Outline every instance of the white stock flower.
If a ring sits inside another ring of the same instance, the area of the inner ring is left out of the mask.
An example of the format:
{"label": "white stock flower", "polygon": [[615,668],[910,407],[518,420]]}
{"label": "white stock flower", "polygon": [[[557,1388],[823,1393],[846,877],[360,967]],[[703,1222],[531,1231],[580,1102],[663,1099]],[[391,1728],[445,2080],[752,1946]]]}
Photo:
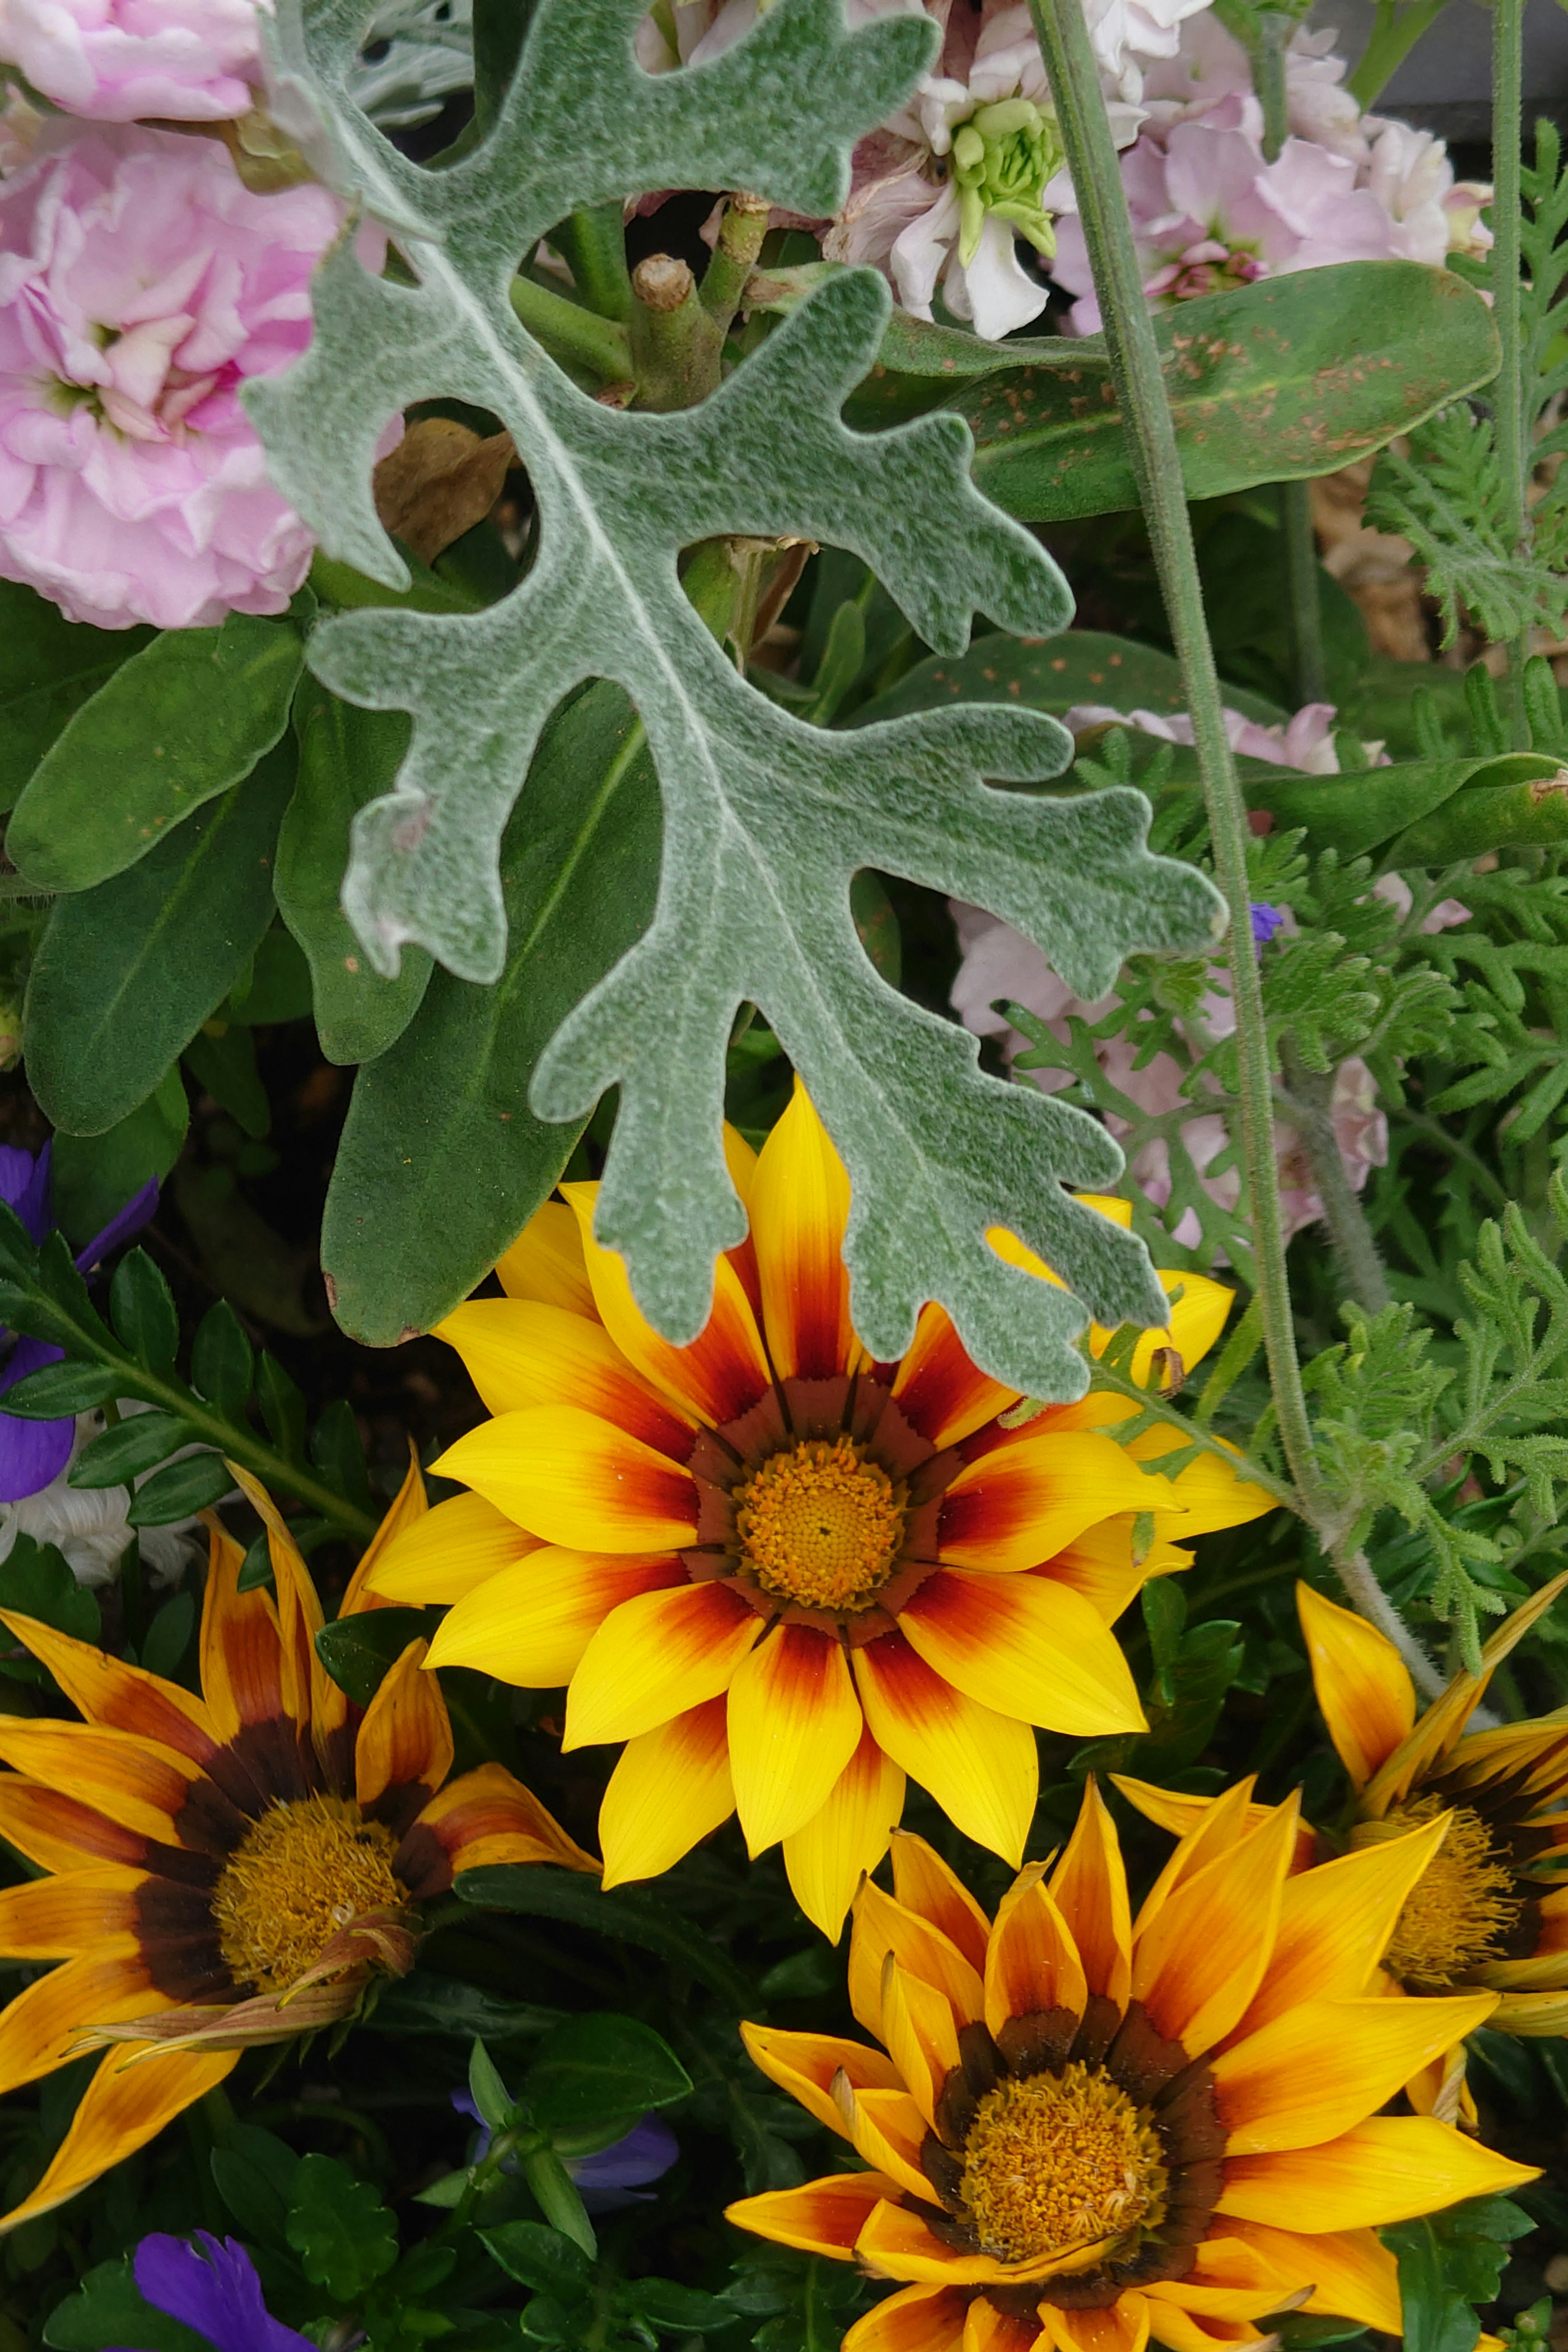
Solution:
{"label": "white stock flower", "polygon": [[[163,1526],[132,1530],[128,1522],[130,1493],[125,1486],[76,1489],[68,1485],[69,1463],[50,1484],[19,1501],[0,1504],[0,1564],[9,1558],[20,1535],[58,1549],[79,1584],[97,1588],[114,1581],[128,1544],[136,1538],[142,1561],[155,1587],[177,1583],[198,1553],[201,1522],[195,1517]],[[105,1427],[100,1412],[79,1414],[70,1461]],[[118,1408],[122,1419],[152,1409],[139,1401],[122,1400]],[[175,1461],[202,1449],[187,1446],[168,1459]]]}

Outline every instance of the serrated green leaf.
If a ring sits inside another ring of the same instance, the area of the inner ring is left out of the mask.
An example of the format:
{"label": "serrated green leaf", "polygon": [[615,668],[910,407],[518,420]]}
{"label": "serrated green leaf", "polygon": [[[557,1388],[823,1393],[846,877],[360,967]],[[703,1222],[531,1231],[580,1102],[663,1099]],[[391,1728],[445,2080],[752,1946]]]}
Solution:
{"label": "serrated green leaf", "polygon": [[349,2304],[393,2267],[399,2246],[395,2221],[369,2183],[356,2179],[343,2165],[321,2154],[304,2156],[294,2178],[292,2198],[285,2226],[286,2240],[298,2255],[308,2280],[325,2288],[336,2302]]}
{"label": "serrated green leaf", "polygon": [[127,1117],[157,1087],[192,1035],[222,1000],[268,927],[272,910],[271,864],[279,824],[291,784],[291,756],[280,747],[248,781],[208,803],[123,875],[56,902],[35,962],[27,992],[25,1032],[29,1083],[49,1117],[74,1134],[99,1135]]}
{"label": "serrated green leaf", "polygon": [[[981,902],[1037,940],[1076,992],[1099,994],[1132,948],[1197,947],[1212,935],[1217,901],[1196,870],[1147,856],[1143,805],[1130,793],[1055,805],[990,787],[1057,773],[1068,747],[1042,713],[960,709],[838,736],[793,719],[744,681],[678,585],[679,551],[723,535],[806,536],[862,556],[927,644],[957,655],[977,611],[1015,630],[1050,634],[1068,618],[1066,588],[1041,547],[973,490],[962,422],[939,415],[867,438],[847,433],[837,411],[876,356],[891,305],[879,278],[851,270],[818,287],[701,406],[668,415],[613,412],[580,393],[528,337],[503,298],[509,262],[567,212],[649,185],[746,186],[797,211],[840,203],[853,140],[909,95],[935,37],[923,18],[887,15],[850,32],[836,0],[778,0],[735,47],[692,74],[642,75],[628,39],[641,0],[541,0],[495,124],[447,172],[427,173],[396,153],[344,97],[361,25],[349,0],[304,10],[291,0],[267,28],[282,102],[314,112],[337,179],[396,227],[418,283],[370,279],[344,244],[316,274],[311,348],[288,373],[245,387],[276,481],[333,558],[398,588],[407,576],[373,514],[371,457],[392,411],[458,383],[511,432],[542,520],[533,568],[515,593],[469,618],[370,609],[335,616],[311,636],[310,665],[331,688],[364,707],[411,710],[414,741],[395,790],[360,814],[342,902],[379,970],[414,940],[471,982],[494,981],[506,959],[498,845],[545,719],[578,682],[605,677],[626,688],[648,731],[664,806],[659,907],[644,938],[559,1027],[535,1070],[529,1100],[539,1118],[575,1123],[615,1085],[620,1106],[598,1205],[599,1239],[625,1255],[638,1304],[671,1339],[690,1340],[707,1318],[715,1255],[740,1241],[744,1216],[723,1162],[720,1114],[726,1045],[739,1003],[753,1002],[811,1088],[855,1187],[847,1244],[858,1330],[876,1357],[900,1355],[928,1297],[947,1306],[971,1354],[997,1376],[1045,1397],[1081,1393],[1080,1308],[998,1261],[984,1234],[1000,1223],[1052,1262],[1101,1321],[1157,1320],[1163,1307],[1141,1245],[1062,1194],[1114,1181],[1119,1162],[1101,1129],[1054,1099],[981,1075],[974,1042],[879,982],[860,949],[847,904],[852,874],[866,866]],[[595,130],[584,137],[574,94],[592,85]]]}
{"label": "serrated green leaf", "polygon": [[301,634],[292,621],[231,613],[218,628],[164,631],[123,665],[75,715],[41,761],[17,803],[6,836],[7,856],[40,888],[75,892],[93,887],[132,866],[203,803],[246,778],[283,733],[304,653]]}
{"label": "serrated green leaf", "polygon": [[[1335,263],[1197,299],[1155,315],[1188,498],[1215,498],[1261,482],[1325,475],[1369,455],[1497,372],[1496,336],[1486,304],[1451,272],[1402,260]],[[1002,372],[946,403],[970,423],[976,437],[975,479],[1006,510],[1032,521],[1058,520],[1137,507],[1130,446],[1116,407],[1101,342],[1063,340],[1050,363]],[[1375,353],[1369,351],[1361,322],[1373,314],[1379,320]]]}
{"label": "serrated green leaf", "polygon": [[395,979],[375,971],[342,911],[340,897],[356,811],[391,787],[408,742],[407,723],[399,714],[357,709],[308,678],[296,699],[294,720],[300,756],[298,782],[279,837],[276,885],[279,912],[310,964],[314,1019],[327,1060],[346,1065],[371,1061],[398,1037],[417,1008],[433,968],[427,951],[410,948]]}
{"label": "serrated green leaf", "polygon": [[587,2134],[616,2137],[644,2112],[670,2104],[690,2093],[691,2080],[663,2038],[640,2021],[613,2012],[575,2017],[552,2030],[542,2042],[525,2081],[523,2097],[536,2122],[554,2136],[577,2139]]}
{"label": "serrated green leaf", "polygon": [[210,2352],[209,2339],[143,2301],[135,2284],[130,2256],[89,2270],[74,2294],[56,2306],[43,2326],[43,2341],[56,2352]]}
{"label": "serrated green leaf", "polygon": [[155,632],[143,626],[112,633],[69,622],[57,605],[21,583],[0,581],[0,811],[13,806],[38,763],[71,718],[129,660],[154,641]]}

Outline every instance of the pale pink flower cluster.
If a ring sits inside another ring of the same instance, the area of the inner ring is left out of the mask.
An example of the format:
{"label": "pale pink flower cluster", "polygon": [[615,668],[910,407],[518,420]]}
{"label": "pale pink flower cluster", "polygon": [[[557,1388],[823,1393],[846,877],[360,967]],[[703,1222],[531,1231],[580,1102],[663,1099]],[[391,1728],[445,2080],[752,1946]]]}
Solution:
{"label": "pale pink flower cluster", "polygon": [[243,381],[287,367],[310,340],[310,273],[342,226],[342,205],[325,188],[308,184],[263,197],[247,190],[219,142],[129,126],[84,131],[44,142],[33,161],[0,183],[0,574],[33,584],[75,619],[114,629],[144,620],[167,628],[213,625],[228,610],[278,613],[304,579],[312,549],[305,526],[268,480],[261,446],[238,400]]}
{"label": "pale pink flower cluster", "polygon": [[0,62],[17,68],[37,92],[69,115],[100,121],[146,120],[211,121],[235,118],[249,109],[259,76],[258,7],[272,0],[0,0]]}

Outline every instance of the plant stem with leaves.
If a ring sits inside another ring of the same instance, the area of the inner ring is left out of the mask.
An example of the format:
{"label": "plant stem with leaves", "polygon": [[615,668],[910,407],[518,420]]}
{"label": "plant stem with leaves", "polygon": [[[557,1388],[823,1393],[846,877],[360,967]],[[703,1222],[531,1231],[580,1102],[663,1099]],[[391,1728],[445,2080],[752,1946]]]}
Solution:
{"label": "plant stem with leaves", "polygon": [[[1494,199],[1490,210],[1494,240],[1490,270],[1493,313],[1501,352],[1494,394],[1496,443],[1502,485],[1501,525],[1510,549],[1523,552],[1529,541],[1528,488],[1531,461],[1525,432],[1521,299],[1521,143],[1523,0],[1494,0],[1492,52]],[[1528,748],[1531,739],[1523,697],[1523,669],[1530,649],[1528,629],[1508,646],[1507,709],[1515,748]]]}

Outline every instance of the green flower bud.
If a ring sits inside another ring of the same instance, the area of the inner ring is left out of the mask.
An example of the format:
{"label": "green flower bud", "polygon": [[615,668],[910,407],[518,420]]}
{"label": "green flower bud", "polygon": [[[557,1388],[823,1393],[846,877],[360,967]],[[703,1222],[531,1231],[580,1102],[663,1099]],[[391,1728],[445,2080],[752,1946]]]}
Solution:
{"label": "green flower bud", "polygon": [[1018,230],[1047,260],[1056,253],[1054,228],[1043,207],[1044,189],[1061,167],[1064,152],[1054,117],[1027,98],[1016,97],[982,106],[953,132],[951,170],[961,205],[960,260],[967,266],[977,252],[986,215],[995,214]]}

